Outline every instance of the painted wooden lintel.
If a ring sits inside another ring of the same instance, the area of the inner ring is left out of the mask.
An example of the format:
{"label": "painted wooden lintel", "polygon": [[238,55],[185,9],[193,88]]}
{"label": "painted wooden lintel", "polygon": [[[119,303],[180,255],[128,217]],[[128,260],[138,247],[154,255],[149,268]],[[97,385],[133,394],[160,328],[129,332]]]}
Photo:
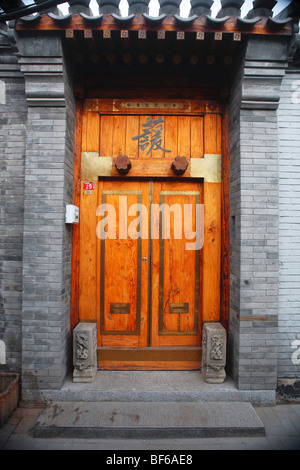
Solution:
{"label": "painted wooden lintel", "polygon": [[[114,170],[114,161],[113,157],[106,156],[106,157],[101,156],[101,158],[97,152],[82,152],[81,167],[81,180],[97,181],[99,177],[105,177],[114,176],[116,172]],[[205,154],[203,158],[191,158],[189,161],[189,171],[184,176],[194,178],[203,178],[205,182],[217,183],[221,182],[221,154]],[[170,163],[167,159],[163,159],[159,162],[154,159],[133,159],[132,164],[132,170],[128,173],[127,177],[134,176],[138,176],[141,172],[140,176],[151,176],[151,168],[153,165],[153,176],[166,176],[166,165],[171,167],[171,160]],[[161,175],[156,163],[161,163]],[[137,165],[136,170],[134,165],[135,161]]]}

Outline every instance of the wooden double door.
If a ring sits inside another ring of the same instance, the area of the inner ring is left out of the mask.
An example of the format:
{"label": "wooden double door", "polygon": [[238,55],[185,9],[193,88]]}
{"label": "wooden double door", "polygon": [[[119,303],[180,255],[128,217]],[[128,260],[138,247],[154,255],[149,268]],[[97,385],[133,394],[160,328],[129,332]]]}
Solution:
{"label": "wooden double door", "polygon": [[137,367],[198,368],[200,363],[201,300],[201,249],[203,242],[203,222],[201,198],[201,184],[197,182],[176,182],[151,180],[143,181],[108,181],[100,182],[98,215],[102,217],[98,224],[97,234],[100,239],[100,279],[99,293],[100,297],[99,342],[99,367],[123,367],[133,365]]}
{"label": "wooden double door", "polygon": [[[95,100],[86,100],[81,118],[80,150],[78,177],[78,204],[80,208],[79,226],[73,228],[74,247],[73,252],[73,309],[77,311],[77,322],[97,322],[98,365],[99,369],[199,369],[201,361],[201,338],[203,321],[220,321],[221,289],[221,189],[220,165],[221,159],[221,116],[218,104],[203,101],[167,100],[153,102],[129,100]],[[116,172],[115,162],[119,154],[128,155],[133,166],[125,177]],[[170,168],[177,155],[186,157],[189,168],[178,178]]]}

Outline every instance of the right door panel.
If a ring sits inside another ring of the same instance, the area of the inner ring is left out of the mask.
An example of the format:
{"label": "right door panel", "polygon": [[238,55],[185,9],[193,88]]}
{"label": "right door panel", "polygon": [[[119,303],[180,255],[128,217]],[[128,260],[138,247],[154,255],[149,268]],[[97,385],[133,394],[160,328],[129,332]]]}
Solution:
{"label": "right door panel", "polygon": [[200,346],[200,339],[202,311],[202,272],[201,265],[203,236],[202,191],[203,184],[199,182],[190,182],[182,181],[178,182],[156,181],[153,185],[152,230],[152,304],[151,347],[183,347]]}

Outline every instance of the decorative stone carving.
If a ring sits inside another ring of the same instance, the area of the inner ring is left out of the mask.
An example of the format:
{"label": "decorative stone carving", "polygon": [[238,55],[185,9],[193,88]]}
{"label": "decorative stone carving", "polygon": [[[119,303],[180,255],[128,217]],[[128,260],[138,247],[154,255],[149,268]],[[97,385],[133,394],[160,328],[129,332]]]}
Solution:
{"label": "decorative stone carving", "polygon": [[80,323],[73,329],[73,363],[74,367],[73,376],[73,382],[93,382],[97,369],[97,354],[96,327],[96,323]]}
{"label": "decorative stone carving", "polygon": [[202,349],[202,371],[204,379],[208,383],[223,383],[226,377],[225,369],[226,361],[226,331],[220,323],[216,322],[209,323],[205,323],[203,328]]}

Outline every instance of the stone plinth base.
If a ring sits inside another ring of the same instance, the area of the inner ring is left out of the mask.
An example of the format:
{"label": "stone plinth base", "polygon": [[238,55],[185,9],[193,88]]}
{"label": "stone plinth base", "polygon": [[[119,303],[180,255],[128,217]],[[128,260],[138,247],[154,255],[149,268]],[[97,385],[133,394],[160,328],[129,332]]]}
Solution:
{"label": "stone plinth base", "polygon": [[226,377],[225,369],[226,361],[226,331],[220,323],[216,322],[205,323],[203,328],[202,349],[202,371],[204,380],[208,383],[223,383]]}
{"label": "stone plinth base", "polygon": [[97,352],[96,329],[97,328],[96,323],[80,323],[73,329],[73,363],[74,367],[73,376],[73,382],[93,382],[97,371]]}

